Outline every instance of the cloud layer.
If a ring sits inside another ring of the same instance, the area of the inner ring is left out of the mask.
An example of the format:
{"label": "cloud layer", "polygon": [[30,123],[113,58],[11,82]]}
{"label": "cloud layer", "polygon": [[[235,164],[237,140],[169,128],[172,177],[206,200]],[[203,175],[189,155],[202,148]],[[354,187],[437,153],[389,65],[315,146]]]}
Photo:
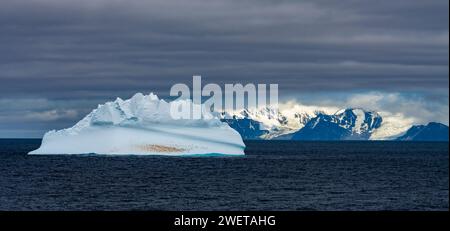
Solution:
{"label": "cloud layer", "polygon": [[[418,0],[378,1],[288,1],[249,0],[241,1],[193,0],[189,1],[87,0],[74,1],[56,0],[20,0],[0,2],[0,99],[4,101],[21,99],[15,103],[26,109],[29,101],[38,99],[53,104],[44,110],[31,107],[25,112],[38,118],[48,117],[47,122],[27,122],[27,116],[16,116],[25,109],[1,108],[0,135],[20,134],[19,129],[34,130],[36,135],[49,128],[66,125],[99,103],[119,96],[126,98],[137,92],[154,92],[162,96],[167,96],[171,85],[179,82],[190,83],[192,75],[201,74],[205,82],[224,83],[278,83],[280,87],[280,98],[285,100],[293,98],[312,105],[343,106],[349,98],[358,95],[361,106],[370,108],[372,98],[364,102],[360,101],[378,94],[397,97],[393,104],[386,98],[379,102],[388,112],[402,107],[402,114],[416,113],[418,122],[439,119],[448,114],[449,17],[447,0],[426,1]],[[413,112],[411,101],[420,103],[420,110]],[[68,121],[59,124],[53,121]],[[354,99],[347,102],[357,104]]]}

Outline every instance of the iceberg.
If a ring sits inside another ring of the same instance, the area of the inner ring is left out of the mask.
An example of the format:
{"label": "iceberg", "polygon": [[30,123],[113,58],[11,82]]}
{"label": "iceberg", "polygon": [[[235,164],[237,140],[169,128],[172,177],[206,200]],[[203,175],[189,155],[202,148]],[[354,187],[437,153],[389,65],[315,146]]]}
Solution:
{"label": "iceberg", "polygon": [[[244,155],[245,146],[239,133],[215,116],[207,119],[172,119],[170,112],[170,103],[160,99],[154,94],[145,95],[137,92],[132,98],[125,100],[118,98],[114,101],[100,105],[72,127],[60,130],[53,130],[46,133],[43,138],[41,146],[36,150],[29,152],[29,154],[94,154],[117,155],[170,155],[174,156],[189,155]],[[192,100],[176,99],[184,102],[192,106]]]}

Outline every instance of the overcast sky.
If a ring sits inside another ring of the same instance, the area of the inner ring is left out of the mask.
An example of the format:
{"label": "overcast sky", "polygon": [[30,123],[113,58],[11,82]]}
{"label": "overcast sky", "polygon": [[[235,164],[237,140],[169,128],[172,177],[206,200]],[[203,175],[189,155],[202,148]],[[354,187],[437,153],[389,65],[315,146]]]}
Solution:
{"label": "overcast sky", "polygon": [[206,0],[173,1],[101,0],[2,0],[0,4],[0,137],[40,137],[45,131],[70,126],[102,102],[118,97],[127,98],[139,91],[146,93],[153,92],[165,98],[172,84],[182,82],[190,84],[193,74],[201,74],[205,83],[279,83],[281,99],[295,101],[302,104],[338,107],[362,107],[367,109],[399,113],[417,123],[436,121],[448,124],[449,96],[449,0],[361,1],[357,0],[333,1],[228,0],[224,1]]}

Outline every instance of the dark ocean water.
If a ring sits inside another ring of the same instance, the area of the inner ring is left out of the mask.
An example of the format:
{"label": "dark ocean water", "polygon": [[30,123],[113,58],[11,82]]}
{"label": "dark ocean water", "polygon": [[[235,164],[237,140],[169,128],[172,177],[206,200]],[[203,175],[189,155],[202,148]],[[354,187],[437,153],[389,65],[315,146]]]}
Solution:
{"label": "dark ocean water", "polygon": [[41,140],[0,140],[0,210],[449,210],[449,166],[448,143],[384,142],[303,142],[273,141],[247,142],[246,157],[193,157],[123,156],[117,157],[95,156],[26,156],[27,152],[38,147]]}

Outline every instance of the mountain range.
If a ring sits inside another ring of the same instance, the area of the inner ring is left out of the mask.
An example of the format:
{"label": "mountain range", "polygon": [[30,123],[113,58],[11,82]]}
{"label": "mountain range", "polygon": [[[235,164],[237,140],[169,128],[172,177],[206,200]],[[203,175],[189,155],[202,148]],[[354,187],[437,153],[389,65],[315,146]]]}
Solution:
{"label": "mountain range", "polygon": [[310,111],[306,112],[286,111],[281,112],[270,108],[264,108],[257,110],[249,110],[247,109],[235,112],[225,112],[221,113],[221,120],[240,133],[244,140],[266,140],[270,139],[279,140],[305,140],[326,141],[349,140],[386,140],[409,141],[448,141],[448,126],[440,123],[432,122],[426,125],[415,125],[393,136],[379,136],[379,134],[392,134],[391,128],[383,123],[383,119],[381,115],[374,111],[369,111],[359,108],[349,108],[340,110],[333,114],[328,114],[322,111]]}

